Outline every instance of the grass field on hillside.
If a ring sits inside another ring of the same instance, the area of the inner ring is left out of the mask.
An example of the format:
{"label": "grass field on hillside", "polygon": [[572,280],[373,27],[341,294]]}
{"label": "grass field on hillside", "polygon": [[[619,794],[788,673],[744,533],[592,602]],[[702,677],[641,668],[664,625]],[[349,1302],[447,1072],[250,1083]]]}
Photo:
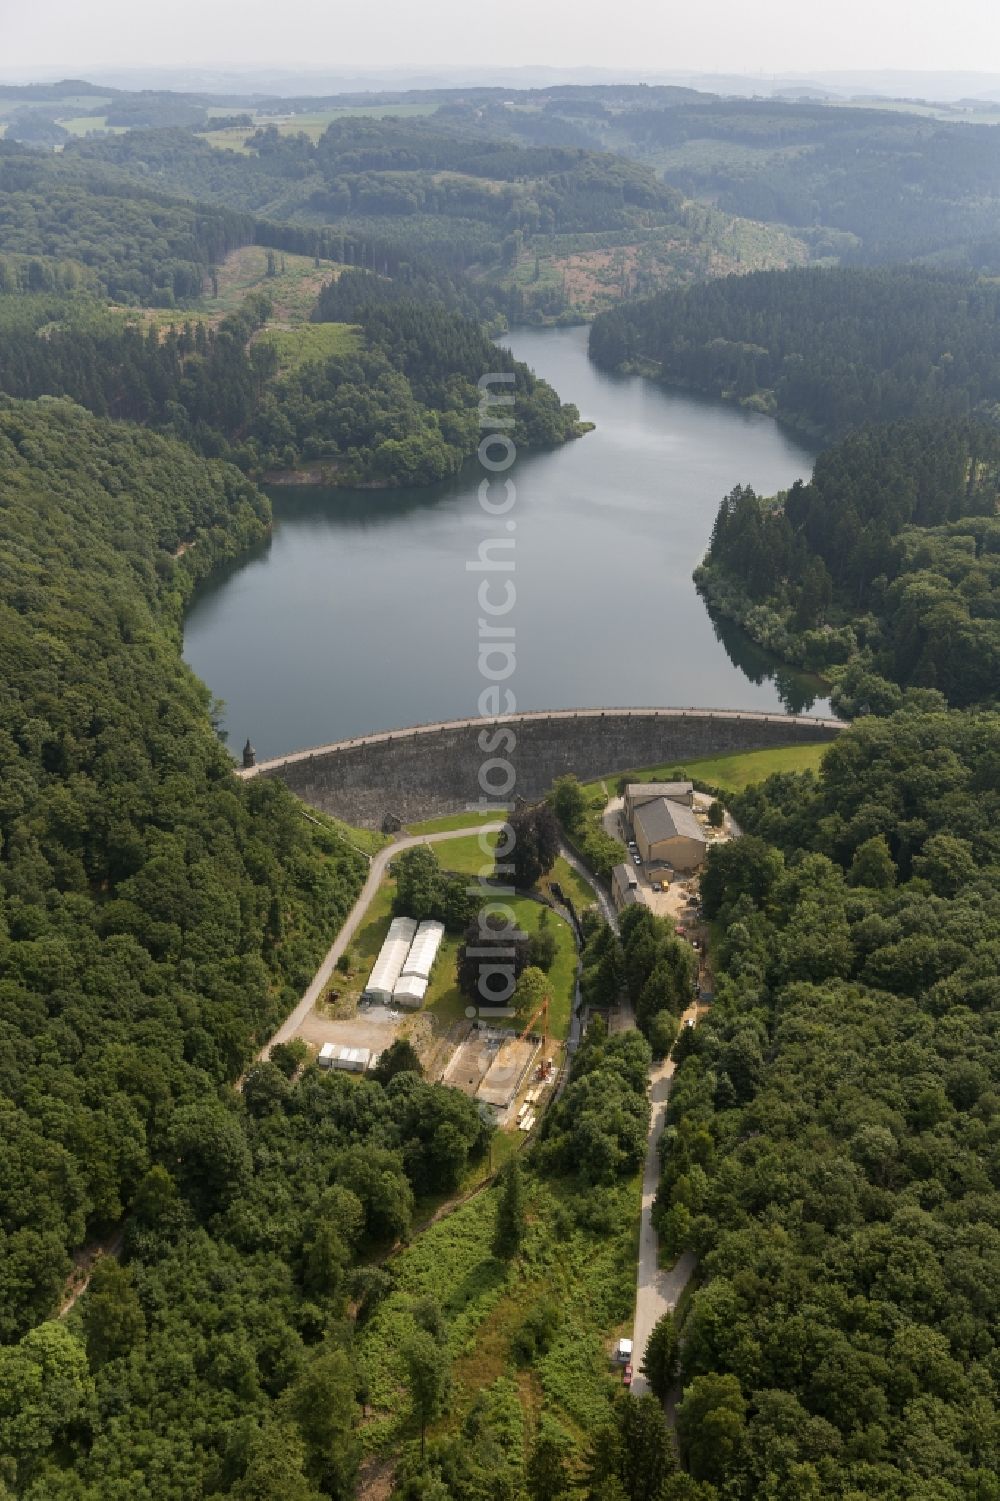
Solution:
{"label": "grass field on hillside", "polygon": [[[334,107],[326,110],[277,117],[264,115],[256,116],[254,124],[249,127],[239,126],[201,133],[201,138],[217,149],[248,153],[247,143],[258,129],[274,125],[281,136],[304,134],[314,143],[319,140],[330,124],[337,120],[359,118],[410,118],[431,115],[437,108],[437,103],[413,102]],[[234,110],[209,110],[210,114],[233,114]]]}
{"label": "grass field on hillside", "polygon": [[97,116],[84,115],[58,119],[57,123],[74,136],[83,137],[91,133],[116,134],[126,133],[127,127],[123,126],[108,126],[106,116]]}
{"label": "grass field on hillside", "polygon": [[433,847],[442,866],[450,872],[472,876],[488,873],[492,866],[492,854],[497,842],[498,834],[485,832],[478,835],[470,835],[441,842]]}
{"label": "grass field on hillside", "polygon": [[200,133],[200,138],[219,151],[230,151],[244,155],[252,155],[246,143],[255,131],[255,127],[236,126]]}
{"label": "grass field on hillside", "polygon": [[614,795],[619,779],[623,776],[633,781],[672,780],[681,772],[688,779],[703,780],[730,792],[737,792],[776,773],[818,770],[830,742],[824,742],[702,758],[670,761],[654,767],[626,769],[604,780],[585,784],[584,791],[589,798],[598,796],[605,786],[609,795]]}
{"label": "grass field on hillside", "polygon": [[250,293],[264,293],[273,304],[272,319],[277,324],[296,324],[308,322],[320,291],[342,269],[335,263],[323,260],[318,267],[313,257],[275,251],[276,273],[268,277],[268,249],[256,245],[243,247],[229,254],[217,270],[218,295],[206,296],[199,305],[207,312],[224,316],[238,310]]}
{"label": "grass field on hillside", "polygon": [[801,772],[818,769],[829,743],[782,747],[766,750],[687,760],[682,763],[674,762],[640,772],[635,780],[652,780],[669,779],[671,772],[681,764],[689,777],[712,783],[727,791],[736,792],[773,774],[783,772]]}
{"label": "grass field on hillside", "polygon": [[287,373],[309,363],[319,362],[334,356],[353,353],[362,347],[361,331],[354,325],[342,323],[302,323],[289,328],[269,326],[259,335],[259,342],[269,344],[277,353],[280,372]]}
{"label": "grass field on hillside", "polygon": [[269,299],[273,308],[267,326],[257,337],[275,342],[283,370],[290,370],[308,361],[353,350],[361,345],[353,324],[311,324],[310,319],[322,287],[337,276],[343,268],[335,262],[323,260],[317,265],[313,257],[274,251],[275,273],[268,275],[269,251],[253,244],[231,252],[216,269],[214,288],[208,280],[205,293],[193,307],[170,309],[117,309],[124,316],[164,330],[202,323],[211,327],[240,310],[249,296],[260,293]]}

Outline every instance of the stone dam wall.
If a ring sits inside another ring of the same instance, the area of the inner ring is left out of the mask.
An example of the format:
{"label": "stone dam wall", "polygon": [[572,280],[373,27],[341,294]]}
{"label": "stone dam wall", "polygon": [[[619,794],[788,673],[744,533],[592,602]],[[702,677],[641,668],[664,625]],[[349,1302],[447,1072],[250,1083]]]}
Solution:
{"label": "stone dam wall", "polygon": [[[559,775],[572,772],[585,781],[626,771],[714,755],[833,740],[845,726],[840,720],[720,710],[664,708],[561,711],[521,714],[494,720],[476,719],[427,725],[350,740],[287,755],[238,772],[241,777],[277,776],[308,805],[362,827],[380,828],[388,816],[404,824],[466,810],[484,795],[480,777],[485,776],[491,802],[502,795],[538,799]],[[501,794],[513,770],[513,792]]]}

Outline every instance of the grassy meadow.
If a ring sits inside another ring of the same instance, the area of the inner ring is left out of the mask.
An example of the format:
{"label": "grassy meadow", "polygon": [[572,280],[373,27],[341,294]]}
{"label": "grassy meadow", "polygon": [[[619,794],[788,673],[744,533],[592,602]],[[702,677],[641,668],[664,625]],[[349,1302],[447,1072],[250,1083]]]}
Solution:
{"label": "grassy meadow", "polygon": [[677,759],[652,767],[625,770],[606,779],[583,784],[588,800],[614,795],[618,780],[623,776],[632,781],[670,780],[680,777],[708,782],[724,791],[737,792],[776,773],[818,770],[829,741],[695,759]]}
{"label": "grassy meadow", "polygon": [[[274,125],[281,136],[306,135],[313,143],[317,142],[331,124],[338,120],[369,117],[374,118],[412,118],[433,114],[437,107],[436,103],[404,102],[398,103],[332,107],[328,109],[280,116],[262,114],[255,116],[252,126],[237,126],[201,133],[201,137],[218,150],[230,150],[245,154],[249,153],[247,142],[259,128]],[[209,110],[209,114],[219,115],[234,111]]]}

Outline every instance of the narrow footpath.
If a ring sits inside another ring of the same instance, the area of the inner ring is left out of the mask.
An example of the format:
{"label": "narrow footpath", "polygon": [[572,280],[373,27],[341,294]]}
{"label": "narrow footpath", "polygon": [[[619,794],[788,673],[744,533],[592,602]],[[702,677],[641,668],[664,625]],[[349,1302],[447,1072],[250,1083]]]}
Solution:
{"label": "narrow footpath", "polygon": [[560,841],[560,853],[570,866],[592,890],[603,917],[616,934],[619,930],[618,915],[606,890],[577,856],[565,843]]}

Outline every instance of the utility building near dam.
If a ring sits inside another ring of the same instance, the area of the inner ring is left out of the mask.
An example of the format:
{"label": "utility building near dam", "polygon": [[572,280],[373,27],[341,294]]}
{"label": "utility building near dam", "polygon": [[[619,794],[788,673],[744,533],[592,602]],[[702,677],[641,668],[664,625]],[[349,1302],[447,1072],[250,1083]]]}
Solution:
{"label": "utility building near dam", "polygon": [[692,809],[682,803],[675,802],[665,797],[660,797],[643,804],[635,810],[633,826],[640,855],[647,865],[662,864],[669,865],[678,870],[693,870],[704,862],[708,840]]}
{"label": "utility building near dam", "polygon": [[691,781],[630,783],[626,786],[624,794],[624,809],[626,820],[631,823],[638,809],[647,803],[663,798],[692,807],[694,800],[694,787]]}
{"label": "utility building near dam", "polygon": [[620,911],[641,901],[639,879],[632,864],[621,863],[613,868],[611,878],[612,893],[616,909]]}

